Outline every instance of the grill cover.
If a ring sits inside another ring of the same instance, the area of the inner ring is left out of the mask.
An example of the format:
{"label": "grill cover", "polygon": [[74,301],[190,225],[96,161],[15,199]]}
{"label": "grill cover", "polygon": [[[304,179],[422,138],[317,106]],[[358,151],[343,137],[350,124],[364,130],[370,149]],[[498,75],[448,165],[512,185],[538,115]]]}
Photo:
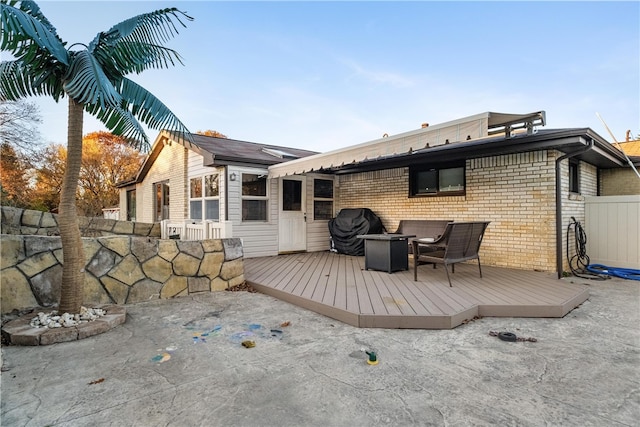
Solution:
{"label": "grill cover", "polygon": [[331,250],[340,253],[349,255],[360,256],[364,256],[364,240],[356,238],[357,235],[370,234],[379,234],[383,232],[384,228],[379,217],[368,208],[351,208],[347,209],[342,209],[335,218],[331,219],[328,223],[331,239]]}

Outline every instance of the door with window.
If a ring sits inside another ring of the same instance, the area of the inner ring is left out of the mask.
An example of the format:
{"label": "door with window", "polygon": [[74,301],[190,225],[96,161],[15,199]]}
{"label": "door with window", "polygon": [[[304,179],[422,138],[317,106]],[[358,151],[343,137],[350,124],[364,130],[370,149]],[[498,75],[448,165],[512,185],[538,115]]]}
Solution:
{"label": "door with window", "polygon": [[303,176],[292,176],[280,179],[279,224],[279,252],[285,252],[306,251],[306,199],[305,195],[306,183],[306,178]]}

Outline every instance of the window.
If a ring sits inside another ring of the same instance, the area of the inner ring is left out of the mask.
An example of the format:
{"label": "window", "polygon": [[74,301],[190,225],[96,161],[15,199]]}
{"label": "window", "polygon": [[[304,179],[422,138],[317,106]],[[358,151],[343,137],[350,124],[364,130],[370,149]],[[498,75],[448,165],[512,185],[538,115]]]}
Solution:
{"label": "window", "polygon": [[461,195],[465,195],[465,168],[463,164],[457,164],[444,167],[417,166],[410,168],[410,196],[438,196]]}
{"label": "window", "polygon": [[333,196],[334,184],[333,180],[321,179],[314,179],[314,220],[330,220],[333,216]]}
{"label": "window", "polygon": [[220,219],[219,210],[219,175],[216,173],[190,179],[190,199],[189,203],[190,211],[190,219],[199,220],[212,220],[217,221]]}
{"label": "window", "polygon": [[579,162],[578,160],[570,159],[569,162],[569,192],[580,194],[580,173]]}
{"label": "window", "polygon": [[242,221],[267,221],[267,180],[266,175],[248,174],[242,173]]}
{"label": "window", "polygon": [[132,190],[127,190],[126,195],[126,210],[127,208],[126,215],[127,215],[126,220],[129,221],[136,221],[136,189]]}
{"label": "window", "polygon": [[302,182],[298,180],[293,180],[283,179],[282,184],[282,207],[283,211],[294,211],[298,212],[302,210]]}
{"label": "window", "polygon": [[161,221],[164,219],[169,219],[169,181],[164,181],[154,184],[155,198],[155,215],[156,221]]}

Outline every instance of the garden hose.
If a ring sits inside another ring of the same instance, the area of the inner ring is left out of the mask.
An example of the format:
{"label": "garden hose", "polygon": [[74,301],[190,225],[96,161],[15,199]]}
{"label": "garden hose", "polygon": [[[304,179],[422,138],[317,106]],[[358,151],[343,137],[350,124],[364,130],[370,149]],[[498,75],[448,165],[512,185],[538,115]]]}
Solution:
{"label": "garden hose", "polygon": [[[566,253],[570,269],[573,275],[580,278],[596,280],[603,280],[611,278],[608,274],[603,274],[591,272],[588,269],[590,260],[586,252],[586,248],[587,236],[580,222],[575,219],[575,217],[571,217],[571,221],[568,226],[567,231],[567,240]],[[569,252],[570,232],[574,231],[575,253],[571,258]]]}

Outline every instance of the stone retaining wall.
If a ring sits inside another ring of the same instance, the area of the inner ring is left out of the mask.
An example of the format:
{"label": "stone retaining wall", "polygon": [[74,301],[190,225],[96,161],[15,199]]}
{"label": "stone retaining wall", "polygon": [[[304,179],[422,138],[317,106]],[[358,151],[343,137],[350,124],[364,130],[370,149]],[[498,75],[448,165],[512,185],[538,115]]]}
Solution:
{"label": "stone retaining wall", "polygon": [[[59,235],[57,215],[52,213],[32,210],[26,210],[12,207],[2,206],[0,220],[1,234],[55,236]],[[120,221],[98,217],[79,217],[79,227],[83,237],[96,237],[112,235],[129,235],[151,237],[161,237],[160,223],[148,223]]]}
{"label": "stone retaining wall", "polygon": [[[86,275],[84,291],[84,305],[114,304],[126,304],[161,298],[171,298],[198,292],[218,291],[244,283],[242,242],[238,238],[197,241],[164,240],[148,237],[122,236],[110,236],[95,238],[83,238],[86,261]],[[62,277],[62,252],[60,237],[30,235],[26,236],[2,234],[0,238],[1,262],[0,279],[1,313],[38,306],[47,307],[57,305]]]}

